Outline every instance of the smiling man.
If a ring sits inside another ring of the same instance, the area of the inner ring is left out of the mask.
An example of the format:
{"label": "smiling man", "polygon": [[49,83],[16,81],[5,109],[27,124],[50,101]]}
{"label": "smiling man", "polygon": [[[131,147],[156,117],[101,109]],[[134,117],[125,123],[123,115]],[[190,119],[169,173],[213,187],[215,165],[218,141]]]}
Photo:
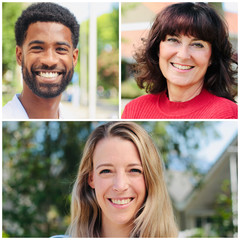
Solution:
{"label": "smiling man", "polygon": [[61,95],[71,80],[74,72],[74,68],[77,62],[78,56],[78,51],[77,47],[79,36],[79,26],[74,15],[64,8],[54,3],[39,3],[32,5],[22,12],[22,14],[17,21],[15,25],[16,51],[16,55],[17,63],[22,67],[23,87],[21,94],[16,94],[12,100],[3,107],[3,118],[8,119],[26,119],[30,118],[39,119],[53,119],[64,118],[60,103]]}

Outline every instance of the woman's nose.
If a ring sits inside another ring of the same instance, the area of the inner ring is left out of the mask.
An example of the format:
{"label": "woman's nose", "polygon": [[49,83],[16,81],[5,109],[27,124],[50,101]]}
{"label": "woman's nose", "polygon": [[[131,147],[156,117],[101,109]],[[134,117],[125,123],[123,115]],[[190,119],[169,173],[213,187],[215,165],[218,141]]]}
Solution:
{"label": "woman's nose", "polygon": [[114,178],[113,186],[113,190],[119,192],[123,192],[127,190],[129,185],[128,178],[125,173],[118,173],[120,174],[116,174],[116,176]]}
{"label": "woman's nose", "polygon": [[190,57],[190,51],[188,46],[186,45],[181,45],[178,49],[177,56],[182,59],[189,59]]}

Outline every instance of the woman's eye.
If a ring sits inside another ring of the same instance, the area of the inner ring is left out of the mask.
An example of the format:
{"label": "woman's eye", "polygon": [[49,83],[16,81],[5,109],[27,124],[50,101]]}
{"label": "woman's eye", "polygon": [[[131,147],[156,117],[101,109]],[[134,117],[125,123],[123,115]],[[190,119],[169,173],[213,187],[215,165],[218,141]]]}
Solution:
{"label": "woman's eye", "polygon": [[130,171],[134,173],[140,173],[141,175],[142,171],[139,169],[131,169]]}
{"label": "woman's eye", "polygon": [[204,47],[203,44],[199,43],[193,43],[193,47],[194,46],[198,48],[203,48]]}
{"label": "woman's eye", "polygon": [[168,40],[166,41],[171,42],[179,42],[178,39],[171,37],[166,39]]}
{"label": "woman's eye", "polygon": [[103,169],[105,170],[101,170],[100,173],[101,174],[110,173],[110,170],[108,169]]}

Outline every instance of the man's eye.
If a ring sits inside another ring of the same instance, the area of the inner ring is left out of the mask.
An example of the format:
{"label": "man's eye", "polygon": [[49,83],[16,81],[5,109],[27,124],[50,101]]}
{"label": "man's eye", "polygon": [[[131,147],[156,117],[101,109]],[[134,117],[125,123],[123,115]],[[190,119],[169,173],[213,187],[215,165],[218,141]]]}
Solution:
{"label": "man's eye", "polygon": [[103,169],[105,170],[101,170],[100,173],[101,174],[110,173],[110,170],[108,169]]}
{"label": "man's eye", "polygon": [[63,52],[67,52],[67,49],[65,48],[60,47],[56,49],[58,50],[57,51]]}
{"label": "man's eye", "polygon": [[34,50],[41,50],[44,49],[40,46],[32,46],[31,49]]}

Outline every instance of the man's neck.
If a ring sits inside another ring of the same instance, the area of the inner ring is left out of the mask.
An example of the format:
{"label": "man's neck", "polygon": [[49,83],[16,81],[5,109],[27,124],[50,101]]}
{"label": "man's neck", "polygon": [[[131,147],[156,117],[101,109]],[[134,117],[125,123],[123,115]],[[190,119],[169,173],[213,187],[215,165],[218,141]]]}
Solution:
{"label": "man's neck", "polygon": [[22,104],[30,119],[58,119],[59,117],[59,104],[61,99],[61,95],[58,96],[54,98],[43,98],[39,97],[31,92],[31,93],[26,92],[28,91],[24,91],[20,94],[19,99]]}

